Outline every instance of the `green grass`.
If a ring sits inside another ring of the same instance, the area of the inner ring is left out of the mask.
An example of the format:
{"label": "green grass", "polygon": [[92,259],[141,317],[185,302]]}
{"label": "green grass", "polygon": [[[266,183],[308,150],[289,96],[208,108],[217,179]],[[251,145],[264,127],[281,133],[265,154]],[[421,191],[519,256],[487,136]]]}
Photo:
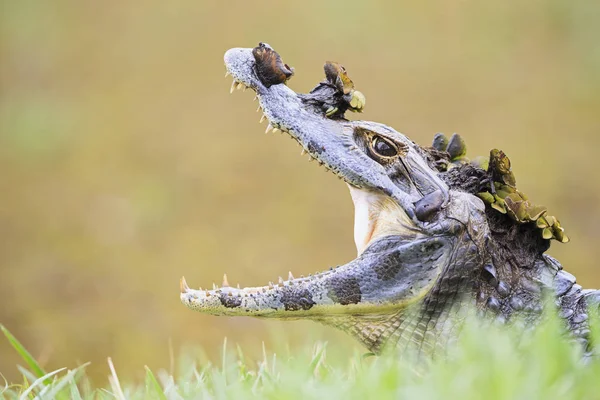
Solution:
{"label": "green grass", "polygon": [[[473,322],[467,322],[458,344],[451,349],[447,358],[432,360],[418,364],[413,361],[396,357],[363,357],[360,353],[328,358],[325,344],[317,343],[313,349],[285,350],[272,354],[263,348],[263,359],[256,361],[246,360],[241,349],[224,344],[221,360],[213,362],[190,351],[181,356],[175,372],[160,370],[154,372],[145,366],[145,381],[137,383],[120,382],[117,369],[110,359],[107,363],[108,387],[93,387],[85,374],[85,364],[73,369],[65,368],[49,372],[40,367],[23,346],[2,326],[2,331],[28,368],[17,366],[22,375],[22,382],[0,384],[0,398],[119,399],[237,399],[256,398],[279,399],[399,399],[436,399],[449,398],[474,399],[600,399],[600,360],[594,359],[586,363],[581,361],[581,349],[566,340],[556,319],[548,318],[542,325],[523,334],[522,328],[489,326],[483,327]],[[140,370],[144,363],[140,359]]]}

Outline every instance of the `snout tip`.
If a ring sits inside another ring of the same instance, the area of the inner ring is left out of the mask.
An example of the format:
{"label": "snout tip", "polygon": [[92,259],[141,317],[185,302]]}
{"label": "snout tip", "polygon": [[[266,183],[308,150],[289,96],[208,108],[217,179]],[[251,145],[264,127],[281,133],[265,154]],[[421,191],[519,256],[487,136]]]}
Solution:
{"label": "snout tip", "polygon": [[251,54],[251,49],[247,48],[231,48],[225,52],[224,57],[224,61],[227,67],[234,64],[240,60],[248,58]]}

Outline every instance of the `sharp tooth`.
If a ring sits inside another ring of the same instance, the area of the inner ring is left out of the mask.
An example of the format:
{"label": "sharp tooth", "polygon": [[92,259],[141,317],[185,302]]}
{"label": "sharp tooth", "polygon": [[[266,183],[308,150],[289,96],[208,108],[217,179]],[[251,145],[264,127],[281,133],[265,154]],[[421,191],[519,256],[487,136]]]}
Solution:
{"label": "sharp tooth", "polygon": [[305,149],[303,147],[301,151],[301,156],[305,155],[307,153]]}
{"label": "sharp tooth", "polygon": [[294,278],[294,276],[293,276],[291,271],[289,271],[288,276],[288,280],[293,280]]}
{"label": "sharp tooth", "polygon": [[266,119],[266,116],[263,114],[261,117],[260,121],[258,122],[261,123]]}
{"label": "sharp tooth", "polygon": [[248,87],[244,85],[243,88],[243,92],[245,92],[247,88]]}
{"label": "sharp tooth", "polygon": [[260,103],[256,111],[257,112],[258,112],[262,109]]}
{"label": "sharp tooth", "polygon": [[213,290],[217,290],[218,288],[214,282],[213,285]]}
{"label": "sharp tooth", "polygon": [[240,289],[240,284],[238,282],[237,286],[237,289],[240,290],[241,288]]}
{"label": "sharp tooth", "polygon": [[253,99],[253,101],[256,101],[258,98],[256,94]]}
{"label": "sharp tooth", "polygon": [[180,291],[181,293],[185,293],[189,290],[189,286],[188,286],[186,281],[184,277],[182,275],[182,278],[180,280]]}
{"label": "sharp tooth", "polygon": [[273,129],[273,133],[281,133],[281,130],[275,127]]}
{"label": "sharp tooth", "polygon": [[238,83],[236,88],[237,90],[241,90],[244,86],[241,82],[239,83]]}
{"label": "sharp tooth", "polygon": [[265,135],[266,134],[270,131],[273,130],[273,126],[269,123],[265,131]]}
{"label": "sharp tooth", "polygon": [[237,82],[234,80],[232,83],[230,90],[230,94],[233,93],[233,92],[235,89],[237,85]]}
{"label": "sharp tooth", "polygon": [[268,285],[269,289],[273,289],[274,287],[273,283],[271,282],[270,281]]}
{"label": "sharp tooth", "polygon": [[223,279],[222,287],[229,287],[228,278],[227,280],[227,276],[228,275],[224,274]]}
{"label": "sharp tooth", "polygon": [[283,286],[284,281],[282,277],[280,275],[278,278],[278,282],[280,286]]}
{"label": "sharp tooth", "polygon": [[228,77],[230,75],[229,71],[226,71],[225,76],[226,77]]}

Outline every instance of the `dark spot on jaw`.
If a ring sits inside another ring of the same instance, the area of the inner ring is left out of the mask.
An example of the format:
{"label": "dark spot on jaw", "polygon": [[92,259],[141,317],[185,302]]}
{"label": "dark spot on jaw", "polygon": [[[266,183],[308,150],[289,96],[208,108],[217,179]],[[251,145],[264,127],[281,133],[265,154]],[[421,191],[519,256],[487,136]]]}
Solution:
{"label": "dark spot on jaw", "polygon": [[340,277],[331,280],[331,287],[328,293],[329,296],[333,301],[343,305],[356,304],[360,302],[362,293],[357,279],[353,277]]}
{"label": "dark spot on jaw", "polygon": [[222,305],[227,308],[236,308],[240,306],[242,302],[242,298],[237,296],[230,296],[226,293],[221,293],[219,298]]}
{"label": "dark spot on jaw", "polygon": [[395,278],[398,273],[402,267],[402,263],[399,256],[395,255],[381,261],[381,262],[373,267],[373,269],[377,275],[377,278],[383,281],[387,281]]}
{"label": "dark spot on jaw", "polygon": [[296,288],[288,287],[283,289],[283,293],[281,298],[281,302],[282,302],[286,311],[308,310],[313,307],[316,303],[312,300],[312,296],[309,290],[305,288]]}

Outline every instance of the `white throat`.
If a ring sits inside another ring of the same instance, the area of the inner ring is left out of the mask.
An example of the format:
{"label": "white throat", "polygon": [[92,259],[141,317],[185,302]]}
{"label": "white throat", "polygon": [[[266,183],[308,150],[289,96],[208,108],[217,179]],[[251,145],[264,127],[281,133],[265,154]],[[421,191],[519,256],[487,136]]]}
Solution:
{"label": "white throat", "polygon": [[378,192],[359,189],[352,186],[348,185],[355,209],[354,238],[358,255],[362,253],[372,241],[380,237],[398,234],[405,236],[417,236],[417,232],[411,228],[414,224],[399,205],[392,199],[388,196]]}

